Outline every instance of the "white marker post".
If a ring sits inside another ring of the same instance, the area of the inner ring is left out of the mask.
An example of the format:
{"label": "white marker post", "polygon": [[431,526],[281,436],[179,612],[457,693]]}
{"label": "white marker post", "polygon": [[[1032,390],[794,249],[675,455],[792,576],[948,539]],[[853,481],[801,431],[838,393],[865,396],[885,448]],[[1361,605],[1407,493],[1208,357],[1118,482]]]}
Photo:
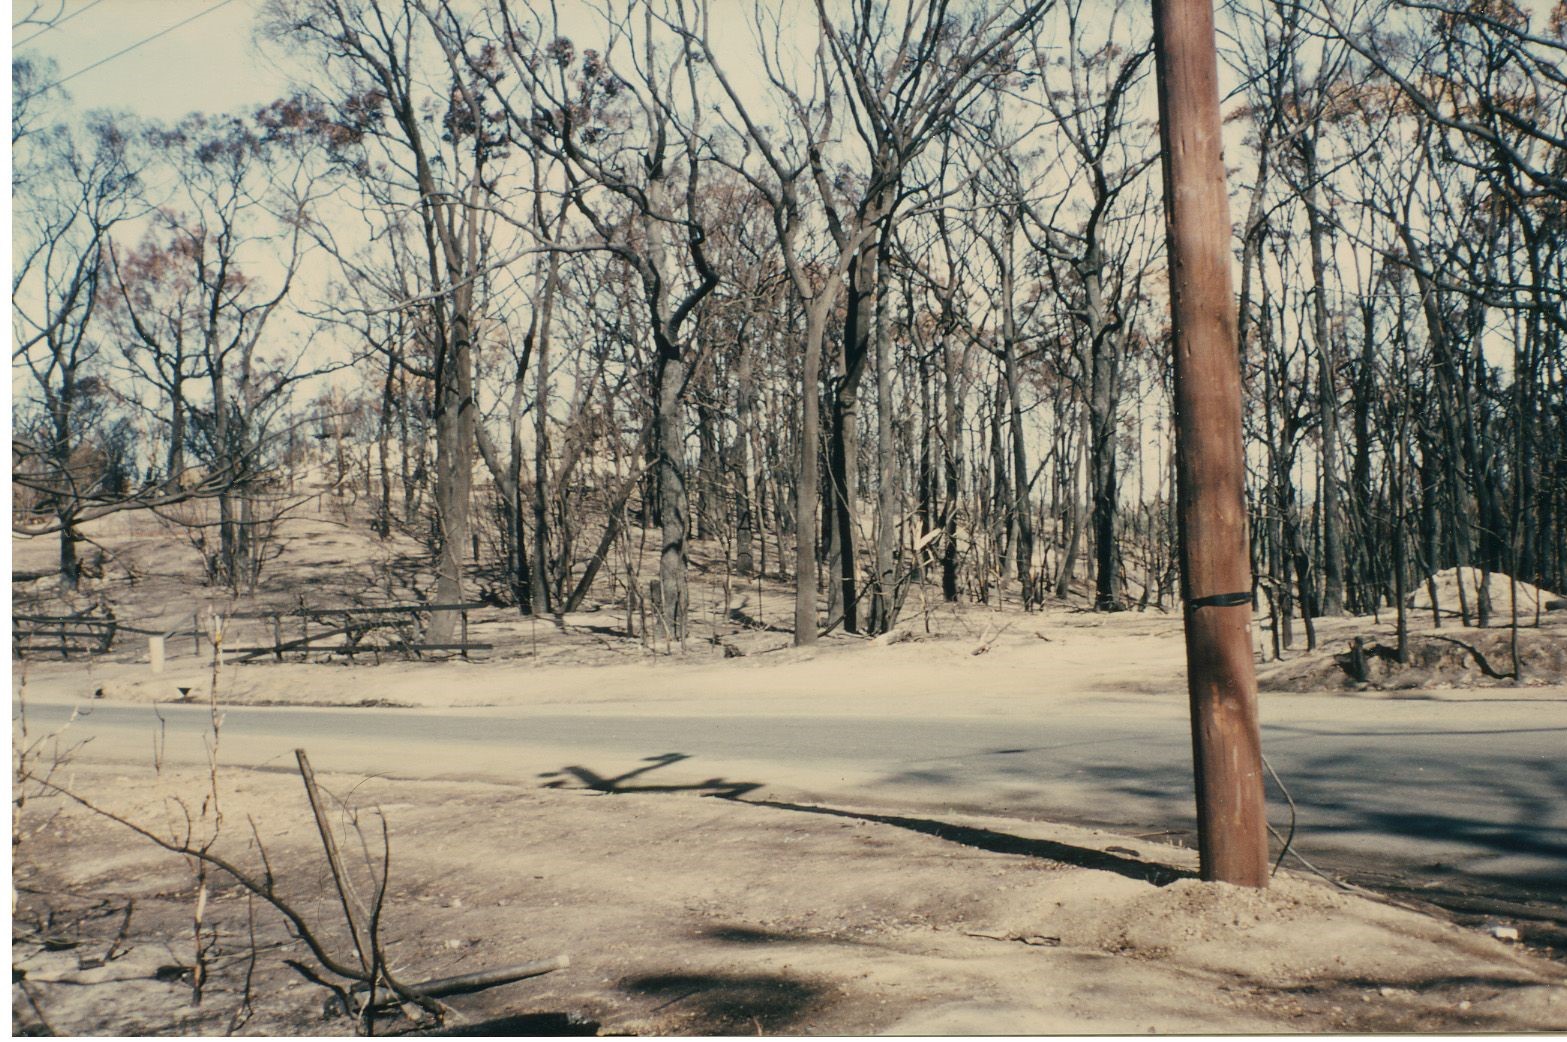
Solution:
{"label": "white marker post", "polygon": [[164,636],[152,636],[148,638],[150,670],[153,674],[162,674],[164,666]]}

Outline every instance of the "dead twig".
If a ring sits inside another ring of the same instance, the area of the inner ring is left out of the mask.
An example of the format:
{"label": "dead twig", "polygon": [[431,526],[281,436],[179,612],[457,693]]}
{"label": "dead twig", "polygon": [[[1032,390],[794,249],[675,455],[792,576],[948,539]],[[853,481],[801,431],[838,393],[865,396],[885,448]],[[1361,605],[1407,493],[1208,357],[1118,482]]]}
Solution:
{"label": "dead twig", "polygon": [[349,981],[362,980],[362,971],[340,961],[326,949],[309,923],[287,899],[277,893],[272,879],[258,880],[245,870],[219,855],[176,838],[167,839],[121,814],[102,806],[62,785],[35,779],[51,791],[108,820],[120,825],[165,851],[184,857],[196,859],[225,873],[241,886],[266,902],[279,912],[310,951],[313,958],[328,972]]}
{"label": "dead twig", "polygon": [[994,934],[981,932],[965,931],[965,936],[977,938],[1008,942],[1016,942],[1031,946],[1044,947],[1055,947],[1060,946],[1062,942],[1060,937],[1037,934]]}
{"label": "dead twig", "polygon": [[54,1029],[43,1012],[32,990],[25,979],[18,982],[18,986],[33,1012],[45,1034],[56,1037],[59,1033]]}
{"label": "dead twig", "polygon": [[240,1003],[229,1023],[227,1034],[232,1036],[253,1016],[253,980],[259,949],[256,937],[254,894],[247,894],[248,956]]}
{"label": "dead twig", "polygon": [[299,769],[332,876],[355,948],[355,952],[367,977],[371,971],[371,957],[369,947],[365,944],[364,933],[348,893],[344,871],[308,757],[303,748],[296,748],[295,753]]}
{"label": "dead twig", "polygon": [[102,961],[106,964],[112,961],[123,953],[119,950],[122,944],[127,940],[135,904],[134,898],[128,898],[121,924],[117,936],[105,954]]}

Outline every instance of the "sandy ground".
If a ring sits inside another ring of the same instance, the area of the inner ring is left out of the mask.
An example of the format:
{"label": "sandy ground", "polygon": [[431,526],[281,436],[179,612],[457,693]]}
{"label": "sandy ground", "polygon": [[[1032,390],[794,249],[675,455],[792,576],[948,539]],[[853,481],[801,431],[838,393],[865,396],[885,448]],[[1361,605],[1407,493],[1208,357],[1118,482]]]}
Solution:
{"label": "sandy ground", "polygon": [[[743,655],[725,658],[721,646],[693,639],[685,652],[650,649],[635,640],[592,637],[607,611],[569,615],[559,624],[494,619],[488,630],[535,629],[544,652],[534,655],[529,643],[510,642],[490,653],[415,662],[359,656],[353,661],[225,657],[219,686],[225,703],[246,705],[567,706],[582,712],[631,700],[646,708],[838,715],[870,712],[918,715],[936,707],[978,715],[1009,712],[1023,700],[1101,694],[1185,696],[1184,647],[1179,619],[1157,613],[1102,615],[1060,608],[1028,613],[969,606],[940,609],[874,641],[834,634],[812,649],[793,648],[789,636],[754,630],[725,635],[723,645],[749,647]],[[1510,627],[1432,629],[1429,617],[1411,621],[1411,663],[1402,667],[1392,660],[1393,622],[1386,617],[1318,620],[1319,650],[1296,649],[1257,667],[1264,696],[1329,692],[1360,699],[1388,698],[1557,700],[1567,679],[1567,613],[1553,612],[1518,633],[1525,682],[1511,680]],[[151,672],[144,644],[94,660],[37,658],[13,666],[13,680],[37,697],[61,702],[95,698],[142,703],[203,699],[211,686],[212,652],[205,642],[199,657],[190,644],[170,645],[163,673]],[[1368,650],[1370,682],[1357,682],[1348,672],[1350,642],[1358,638]]]}
{"label": "sandy ground", "polygon": [[[1284,872],[1265,894],[1194,882],[1192,852],[1136,838],[1013,818],[944,816],[939,824],[884,807],[794,803],[755,792],[733,799],[701,786],[657,793],[322,777],[367,825],[384,812],[392,854],[383,933],[395,970],[410,981],[565,954],[569,970],[453,1000],[449,1027],[496,1033],[983,1033],[1567,1030],[1567,970],[1514,944]],[[225,704],[566,707],[578,714],[634,703],[657,712],[1003,716],[1042,698],[1184,699],[1180,617],[1155,611],[1104,616],[1054,602],[1043,612],[941,605],[912,595],[897,632],[874,642],[834,633],[813,650],[789,647],[790,585],[726,579],[723,563],[697,548],[693,633],[685,649],[627,638],[623,611],[598,604],[549,624],[495,606],[472,613],[473,639],[494,645],[469,661],[226,661],[219,686]],[[203,912],[217,931],[205,1001],[191,1006],[192,922],[198,895],[189,864],[106,820],[47,797],[25,806],[14,852],[13,1029],[73,1033],[350,1033],[347,1018],[323,1019],[324,991],[284,963],[311,960],[273,912],[219,879]],[[312,605],[407,603],[429,580],[413,540],[374,541],[328,506],[294,523],[255,595],[235,600],[203,586],[196,555],[159,525],[123,516],[94,526],[105,573],[67,601],[48,590],[52,540],[17,541],[14,610],[51,612],[105,603],[120,620],[149,630],[189,629],[192,614],[289,608],[306,590]],[[1295,649],[1259,667],[1266,699],[1325,691],[1351,698],[1562,700],[1567,672],[1567,612],[1545,610],[1517,632],[1524,682],[1510,678],[1512,633],[1412,615],[1415,661],[1389,665],[1393,617],[1322,620],[1318,652]],[[224,768],[218,849],[259,872],[258,836],[280,881],[340,955],[349,950],[297,776]],[[160,702],[202,698],[212,675],[210,647],[172,639],[164,673],[150,672],[144,636],[128,636],[102,659],[14,663],[12,680],[42,701]],[[154,829],[183,828],[182,799],[202,836],[213,816],[197,775],[76,764],[55,777],[76,791]],[[1357,681],[1345,666],[1354,639],[1370,649],[1371,676]],[[339,840],[358,857],[359,890],[374,891],[344,810]],[[264,629],[233,627],[228,645],[271,642]],[[1269,659],[1265,617],[1257,619],[1258,657]]]}
{"label": "sandy ground", "polygon": [[[403,980],[425,979],[567,954],[569,969],[450,1001],[449,1028],[503,1034],[538,1030],[644,1034],[1513,1031],[1567,1029],[1567,971],[1503,941],[1284,873],[1266,893],[1193,881],[1193,854],[1138,838],[1017,820],[947,817],[941,825],[869,809],[713,798],[699,790],[651,795],[321,777],[355,811],[379,864],[376,807],[388,822],[391,856],[383,939]],[[14,1029],[82,1033],[349,1033],[351,1022],[322,1014],[327,993],[284,964],[310,954],[284,934],[278,916],[219,878],[204,913],[217,938],[203,1004],[191,1006],[193,877],[187,864],[106,820],[44,798],[28,803],[16,864]],[[254,836],[262,838],[280,887],[342,959],[351,956],[298,777],[235,770],[222,775],[217,851],[260,875]],[[176,797],[193,810],[198,838],[209,835],[202,776],[76,767],[61,778],[113,810],[162,831],[184,828]],[[361,894],[373,892],[346,808],[334,815]],[[238,1024],[248,973],[252,1012]]]}

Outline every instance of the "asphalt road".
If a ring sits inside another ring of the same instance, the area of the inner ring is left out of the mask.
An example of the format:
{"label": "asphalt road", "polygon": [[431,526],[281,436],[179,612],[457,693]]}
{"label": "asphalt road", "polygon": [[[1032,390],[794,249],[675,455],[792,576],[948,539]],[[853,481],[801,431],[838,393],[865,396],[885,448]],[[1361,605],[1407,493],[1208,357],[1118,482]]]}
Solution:
{"label": "asphalt road", "polygon": [[[971,811],[1110,826],[1130,834],[1189,836],[1193,827],[1189,731],[1182,701],[1152,698],[1144,704],[1084,700],[1004,718],[815,717],[794,715],[672,715],[626,708],[582,713],[513,709],[228,708],[223,719],[221,759],[236,765],[293,769],[292,749],[306,746],[317,772],[599,788],[606,791],[712,793],[811,801],[842,808],[890,808],[938,822],[944,812]],[[1546,905],[1560,933],[1567,896],[1567,699],[1384,702],[1293,695],[1270,697],[1264,703],[1264,751],[1297,807],[1296,847],[1321,868],[1446,903],[1481,896]],[[204,762],[201,736],[211,724],[208,712],[196,706],[95,703],[68,728],[72,742],[91,738],[79,755],[93,761],[149,765],[155,733],[165,727],[170,761]],[[66,720],[67,706],[28,704],[29,732],[40,735]],[[1281,833],[1289,826],[1290,808],[1270,782],[1270,817]]]}

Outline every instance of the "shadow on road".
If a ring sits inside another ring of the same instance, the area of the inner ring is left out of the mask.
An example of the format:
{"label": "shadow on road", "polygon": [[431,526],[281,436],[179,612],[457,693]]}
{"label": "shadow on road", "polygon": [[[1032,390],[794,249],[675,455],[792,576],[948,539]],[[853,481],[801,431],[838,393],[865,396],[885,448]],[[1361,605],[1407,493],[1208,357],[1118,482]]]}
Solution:
{"label": "shadow on road", "polygon": [[853,811],[827,807],[778,801],[736,799],[747,805],[837,817],[893,826],[970,847],[991,852],[1040,858],[1084,868],[1111,872],[1161,887],[1180,879],[1194,877],[1194,873],[1158,863],[1146,862],[1091,848],[1081,847],[1056,841],[1021,837],[988,829],[954,824],[931,819]]}
{"label": "shadow on road", "polygon": [[690,759],[690,754],[667,753],[644,758],[645,765],[612,777],[602,775],[588,768],[576,765],[541,774],[541,778],[553,779],[545,784],[545,788],[567,788],[571,783],[562,774],[574,778],[584,788],[607,794],[694,792],[704,795],[728,798],[737,798],[761,787],[761,783],[730,782],[720,778],[713,778],[702,782],[682,784],[625,784],[630,780],[655,770]]}
{"label": "shadow on road", "polygon": [[[1516,924],[1529,944],[1567,947],[1566,835],[1560,827],[1560,802],[1567,793],[1567,763],[1520,754],[1469,761],[1457,756],[1440,758],[1391,740],[1392,734],[1366,736],[1358,748],[1318,752],[1300,744],[1278,764],[1300,810],[1294,847],[1339,878],[1480,924],[1499,918]],[[1132,771],[1123,763],[1068,760],[1076,785],[1105,796],[1104,805],[1124,808],[1119,821],[1084,820],[1080,806],[1040,785],[1052,778],[1052,767],[1039,759],[1063,756],[1062,749],[1047,746],[998,749],[910,765],[881,779],[879,785],[950,788],[954,792],[989,785],[1005,785],[1007,810],[1079,824],[1122,829],[1135,821],[1145,824],[1184,822],[1190,815],[1190,776],[1187,767],[1151,761]],[[614,777],[577,765],[544,774],[549,788],[580,787],[603,793],[695,793],[782,811],[823,815],[895,827],[990,852],[1021,855],[1107,871],[1160,886],[1183,877],[1177,869],[1107,852],[915,816],[882,814],[750,796],[763,784],[716,778],[685,784],[650,784],[641,779],[650,772],[692,759],[690,754],[666,752]],[[1319,738],[1310,728],[1273,728],[1274,748],[1282,740]],[[1366,844],[1372,836],[1386,839],[1386,851]],[[1523,733],[1554,732],[1558,727],[1515,729]],[[1495,741],[1505,741],[1503,730],[1486,733]]]}
{"label": "shadow on road", "polygon": [[[1293,848],[1335,878],[1451,915],[1467,925],[1482,926],[1498,920],[1515,925],[1531,947],[1567,950],[1567,833],[1560,810],[1567,795],[1567,761],[1509,749],[1509,735],[1561,732],[1555,727],[1501,729],[1457,735],[1451,756],[1397,741],[1409,732],[1370,733],[1352,747],[1318,752],[1319,731],[1295,727],[1265,729],[1265,742],[1299,810]],[[1079,791],[1100,794],[1097,818],[1082,816],[1082,800],[1051,793],[1047,780],[1062,773],[1031,756],[972,761],[967,776],[952,768],[907,770],[883,779],[884,784],[1005,788],[1017,812],[1072,823],[1117,829],[1129,823],[1172,824],[1189,820],[1191,779],[1186,765],[1152,759],[1131,771],[1125,763],[1075,761],[1069,765]],[[1287,820],[1276,789],[1269,785],[1270,816],[1282,832]],[[1104,820],[1108,807],[1119,808],[1120,821]],[[1460,742],[1477,742],[1475,755],[1466,756]],[[1285,867],[1298,870],[1299,863],[1286,858]]]}
{"label": "shadow on road", "polygon": [[979,850],[1044,859],[1078,867],[1111,872],[1161,887],[1194,873],[1105,851],[1049,840],[1021,837],[984,828],[954,824],[933,819],[872,813],[815,805],[742,797],[762,787],[762,783],[728,781],[719,777],[688,784],[626,784],[630,780],[691,758],[689,754],[670,753],[644,758],[644,765],[612,777],[576,764],[543,774],[546,788],[567,788],[574,778],[582,787],[607,794],[692,792],[757,807],[842,818],[900,828]]}

